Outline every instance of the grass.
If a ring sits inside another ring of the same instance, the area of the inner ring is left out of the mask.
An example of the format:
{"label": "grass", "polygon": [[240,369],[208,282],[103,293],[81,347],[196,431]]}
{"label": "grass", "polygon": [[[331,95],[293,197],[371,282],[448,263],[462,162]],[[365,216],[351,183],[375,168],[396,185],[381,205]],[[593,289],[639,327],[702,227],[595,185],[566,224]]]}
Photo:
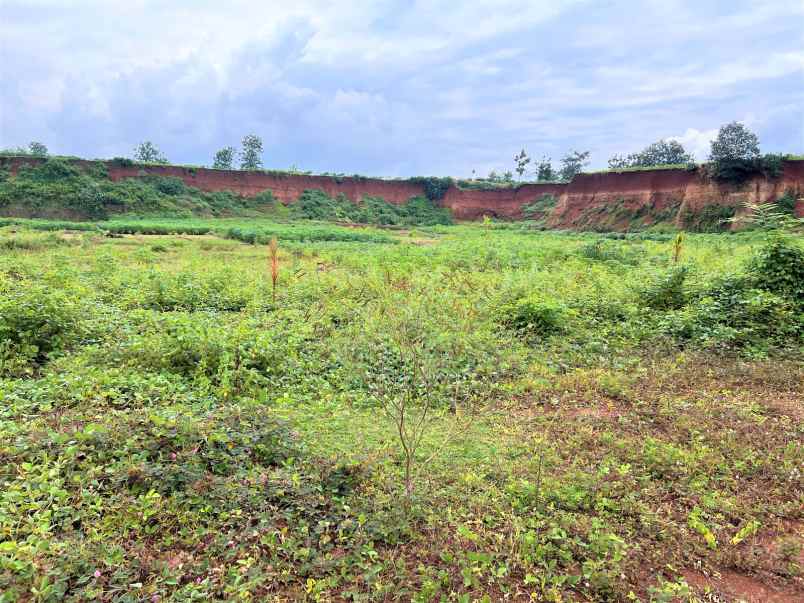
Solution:
{"label": "grass", "polygon": [[[251,219],[209,220],[105,221],[135,233],[111,237],[94,228],[25,221],[0,228],[0,601],[166,600],[661,601],[748,598],[735,584],[794,600],[803,593],[802,324],[796,281],[800,237],[769,246],[765,233],[685,234],[677,265],[673,260],[673,234],[618,236],[465,225],[394,231]],[[411,391],[433,402],[416,460],[412,494],[403,491],[404,457],[386,407],[389,399]],[[234,230],[265,244],[277,237],[275,298],[268,246],[248,244]],[[403,352],[407,344],[417,353],[413,365]]]}

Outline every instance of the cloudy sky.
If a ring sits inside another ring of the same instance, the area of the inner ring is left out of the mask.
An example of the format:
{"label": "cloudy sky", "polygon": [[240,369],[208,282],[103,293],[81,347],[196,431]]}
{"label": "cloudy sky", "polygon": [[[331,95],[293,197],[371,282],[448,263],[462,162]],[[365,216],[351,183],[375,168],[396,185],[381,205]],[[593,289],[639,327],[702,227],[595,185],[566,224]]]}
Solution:
{"label": "cloudy sky", "polygon": [[137,141],[153,140],[174,163],[209,164],[216,148],[237,144],[244,134],[257,133],[265,142],[265,167],[392,176],[426,174],[463,176],[513,168],[512,156],[523,146],[531,155],[558,158],[570,148],[592,151],[592,167],[603,167],[611,154],[632,152],[659,138],[677,137],[703,160],[718,125],[740,119],[759,134],[763,151],[804,153],[804,0],[747,1],[605,0],[559,2],[555,0],[442,1],[366,0],[334,1],[149,0],[0,0],[0,148],[44,141],[53,153],[97,157],[130,156]]}

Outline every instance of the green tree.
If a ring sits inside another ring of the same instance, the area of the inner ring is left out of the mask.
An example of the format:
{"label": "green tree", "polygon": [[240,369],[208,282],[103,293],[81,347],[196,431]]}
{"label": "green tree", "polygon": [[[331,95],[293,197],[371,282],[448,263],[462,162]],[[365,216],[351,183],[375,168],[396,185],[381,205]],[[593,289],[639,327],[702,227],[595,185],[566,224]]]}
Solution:
{"label": "green tree", "polygon": [[134,159],[141,162],[167,164],[168,160],[152,142],[148,141],[144,141],[135,147]]}
{"label": "green tree", "polygon": [[515,169],[518,175],[520,180],[521,180],[531,159],[526,153],[524,147],[519,153],[514,156],[514,160],[516,165]]}
{"label": "green tree", "polygon": [[727,161],[749,161],[756,160],[760,154],[758,137],[741,123],[735,121],[721,127],[716,138],[711,143],[711,148],[709,160],[715,163]]}
{"label": "green tree", "polygon": [[614,154],[608,161],[608,165],[609,169],[621,169],[631,167],[631,159],[632,155],[626,156],[628,157],[618,154]]}
{"label": "green tree", "polygon": [[[760,156],[758,137],[741,123],[735,121],[721,127],[716,138],[712,141],[709,159],[711,163],[710,168],[712,176],[717,180],[734,184],[740,184],[752,176],[763,171],[763,162]],[[781,165],[781,161],[775,161],[771,156],[769,163],[777,163]]]}
{"label": "green tree", "polygon": [[544,156],[537,166],[536,172],[537,176],[537,181],[542,182],[549,182],[557,180],[557,174],[552,165],[551,158]]}
{"label": "green tree", "polygon": [[48,157],[48,149],[46,145],[40,142],[36,142],[34,141],[29,144],[28,150],[31,155],[39,157]]}
{"label": "green tree", "polygon": [[682,144],[676,141],[662,139],[649,145],[639,152],[630,154],[625,157],[621,155],[615,155],[609,159],[608,164],[610,169],[619,169],[631,167],[649,167],[653,166],[687,164],[694,162],[694,158],[685,149]]}
{"label": "green tree", "polygon": [[653,143],[637,154],[637,160],[635,165],[640,166],[675,165],[691,163],[695,160],[678,141],[662,139]]}
{"label": "green tree", "polygon": [[590,151],[581,152],[576,150],[572,150],[563,157],[561,161],[561,168],[559,172],[561,180],[568,181],[572,180],[575,175],[582,172],[583,168],[589,164]]}
{"label": "green tree", "polygon": [[261,156],[263,151],[263,144],[261,138],[253,134],[245,135],[242,141],[242,149],[240,153],[240,157],[241,161],[240,165],[241,169],[248,170],[255,170],[262,167],[262,160]]}
{"label": "green tree", "polygon": [[227,146],[217,151],[215,154],[212,167],[216,169],[232,169],[236,150],[233,146]]}

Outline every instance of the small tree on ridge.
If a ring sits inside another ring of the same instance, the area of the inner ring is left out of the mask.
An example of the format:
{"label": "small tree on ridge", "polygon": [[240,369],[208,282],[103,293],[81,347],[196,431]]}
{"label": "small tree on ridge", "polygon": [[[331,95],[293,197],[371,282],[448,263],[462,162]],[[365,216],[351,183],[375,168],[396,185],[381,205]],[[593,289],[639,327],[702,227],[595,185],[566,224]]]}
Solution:
{"label": "small tree on ridge", "polygon": [[244,170],[255,170],[262,167],[262,160],[261,156],[263,151],[263,144],[261,138],[253,134],[245,135],[242,141],[242,149],[240,153],[240,168]]}
{"label": "small tree on ridge", "polygon": [[233,146],[228,146],[221,149],[216,152],[213,161],[213,168],[218,169],[232,169],[234,161],[236,150]]}
{"label": "small tree on ridge", "polygon": [[169,163],[167,159],[156,146],[150,141],[144,141],[135,147],[134,159],[141,162],[150,163],[159,163],[164,164]]}
{"label": "small tree on ridge", "polygon": [[562,180],[567,181],[572,180],[575,175],[581,172],[583,168],[589,164],[590,151],[581,152],[576,150],[573,150],[566,154],[561,161],[562,166],[559,173]]}

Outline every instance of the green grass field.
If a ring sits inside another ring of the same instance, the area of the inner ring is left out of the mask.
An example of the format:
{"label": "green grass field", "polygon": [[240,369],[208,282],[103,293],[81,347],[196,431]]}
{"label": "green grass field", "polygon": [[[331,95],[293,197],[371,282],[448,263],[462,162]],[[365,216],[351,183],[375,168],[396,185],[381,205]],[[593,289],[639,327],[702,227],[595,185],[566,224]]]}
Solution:
{"label": "green grass field", "polygon": [[[764,234],[612,236],[540,232],[517,225],[442,225],[404,230],[342,227],[324,223],[194,219],[104,222],[101,226],[18,220],[0,226],[0,601],[660,601],[802,600],[804,539],[803,412],[804,254],[800,238]],[[269,240],[278,238],[278,278],[272,283]]]}

